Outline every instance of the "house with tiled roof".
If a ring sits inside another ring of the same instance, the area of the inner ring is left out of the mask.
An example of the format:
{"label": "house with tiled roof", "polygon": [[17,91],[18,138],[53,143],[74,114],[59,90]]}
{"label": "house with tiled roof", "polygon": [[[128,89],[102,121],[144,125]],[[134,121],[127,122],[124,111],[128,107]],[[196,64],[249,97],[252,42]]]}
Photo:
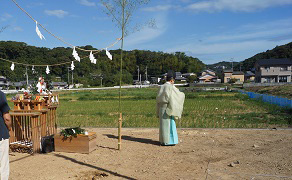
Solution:
{"label": "house with tiled roof", "polygon": [[198,78],[199,83],[214,83],[220,81],[221,81],[216,75],[216,73],[214,71],[207,69],[205,70],[204,70],[201,72],[199,77]]}
{"label": "house with tiled roof", "polygon": [[223,77],[224,83],[228,83],[233,79],[237,80],[236,81],[236,83],[243,83],[244,81],[244,72],[240,71],[234,71],[231,69],[225,69],[227,70],[223,70]]}

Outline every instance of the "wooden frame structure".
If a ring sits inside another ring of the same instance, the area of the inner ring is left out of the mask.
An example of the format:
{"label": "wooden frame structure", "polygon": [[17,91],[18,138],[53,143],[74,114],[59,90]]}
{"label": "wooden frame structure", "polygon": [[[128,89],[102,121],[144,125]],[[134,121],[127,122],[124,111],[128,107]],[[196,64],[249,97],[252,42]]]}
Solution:
{"label": "wooden frame structure", "polygon": [[14,110],[9,111],[12,118],[12,130],[10,133],[10,145],[11,149],[17,148],[32,149],[27,151],[31,153],[40,153],[41,148],[40,145],[42,137],[53,135],[57,132],[57,116],[56,112],[58,103],[51,103],[50,96],[46,96],[49,97],[44,101],[20,100],[14,101]]}
{"label": "wooden frame structure", "polygon": [[10,145],[15,147],[16,146],[20,148],[25,148],[32,149],[30,153],[39,153],[40,151],[40,142],[41,138],[40,127],[40,113],[34,112],[35,113],[14,112],[10,112],[10,114],[12,118],[12,129],[10,132]]}

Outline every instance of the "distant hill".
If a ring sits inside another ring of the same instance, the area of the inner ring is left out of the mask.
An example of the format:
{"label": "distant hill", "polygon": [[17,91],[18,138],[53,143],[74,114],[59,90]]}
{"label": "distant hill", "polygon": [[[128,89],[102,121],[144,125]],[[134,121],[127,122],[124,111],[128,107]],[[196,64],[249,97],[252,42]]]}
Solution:
{"label": "distant hill", "polygon": [[206,65],[206,67],[217,72],[222,71],[222,69],[232,69],[232,65],[233,67],[239,64],[239,62],[232,62],[234,63],[226,61],[221,61],[223,62],[220,62],[213,64]]}
{"label": "distant hill", "polygon": [[220,62],[213,64],[206,65],[206,69],[207,68],[212,70],[217,73],[216,74],[221,80],[223,77],[223,73],[221,72],[225,69],[233,69],[231,68],[239,64],[239,62],[233,62],[223,61],[221,62]]}
{"label": "distant hill", "polygon": [[[189,56],[182,52],[168,53],[143,50],[134,50],[130,51],[124,51],[123,56],[123,73],[122,80],[123,84],[132,84],[134,80],[138,79],[138,66],[140,75],[143,81],[146,79],[146,68],[147,70],[147,78],[154,77],[158,77],[170,70],[177,72],[186,73],[190,72],[199,73],[205,68],[205,64],[197,58]],[[48,65],[63,63],[69,63],[50,67],[50,74],[46,74],[46,67],[36,66],[34,70],[29,66],[27,72],[30,80],[37,80],[38,77],[43,76],[49,81],[53,81],[57,78],[61,78],[63,82],[68,80],[69,73],[72,74],[72,71],[69,72],[70,65],[74,59],[72,55],[72,48],[58,47],[52,49],[41,47],[30,46],[23,42],[5,41],[0,41],[0,58],[10,60],[16,63],[34,64],[41,65]],[[89,52],[78,51],[79,57],[86,57],[81,60],[81,62],[74,62],[75,68],[73,72],[74,79],[74,83],[81,83],[85,86],[99,86],[102,78],[103,86],[109,86],[118,85],[120,80],[120,49],[115,50],[110,50],[110,52],[113,56],[113,61],[109,60],[104,50],[94,55],[97,60],[97,64],[92,64],[88,58]],[[8,78],[8,80],[16,82],[25,80],[26,66],[15,64],[14,72],[10,70],[11,63],[0,59],[0,76],[4,76]],[[96,50],[90,44],[81,48],[88,50]]]}
{"label": "distant hill", "polygon": [[277,46],[271,50],[267,50],[266,52],[259,53],[241,62],[234,67],[234,70],[239,70],[240,68],[240,63],[241,65],[241,70],[243,71],[247,71],[251,70],[254,66],[255,62],[260,59],[264,59],[279,58],[292,58],[292,42],[289,43],[281,46]]}

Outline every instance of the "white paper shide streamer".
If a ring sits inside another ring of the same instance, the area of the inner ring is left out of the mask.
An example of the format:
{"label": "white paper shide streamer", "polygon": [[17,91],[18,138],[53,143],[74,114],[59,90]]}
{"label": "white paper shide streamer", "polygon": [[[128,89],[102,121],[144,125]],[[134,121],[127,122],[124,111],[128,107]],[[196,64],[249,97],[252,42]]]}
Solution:
{"label": "white paper shide streamer", "polygon": [[106,54],[110,60],[112,60],[112,56],[108,50],[106,48]]}
{"label": "white paper shide streamer", "polygon": [[46,38],[41,34],[41,33],[38,27],[38,24],[36,20],[36,32],[38,36],[39,36],[41,40],[44,39]]}
{"label": "white paper shide streamer", "polygon": [[34,66],[32,66],[32,73],[35,74],[36,72]]}
{"label": "white paper shide streamer", "polygon": [[90,54],[89,58],[90,58],[91,63],[96,64],[96,60],[97,61],[94,56],[91,50]]}
{"label": "white paper shide streamer", "polygon": [[50,70],[48,66],[46,68],[46,74],[49,74],[50,72]]}
{"label": "white paper shide streamer", "polygon": [[75,50],[75,46],[73,49],[73,53],[72,54],[75,59],[80,62],[80,57],[78,55],[77,51]]}
{"label": "white paper shide streamer", "polygon": [[73,71],[75,67],[74,62],[72,60],[71,67],[72,72]]}
{"label": "white paper shide streamer", "polygon": [[15,67],[15,66],[13,62],[10,68],[13,72]]}

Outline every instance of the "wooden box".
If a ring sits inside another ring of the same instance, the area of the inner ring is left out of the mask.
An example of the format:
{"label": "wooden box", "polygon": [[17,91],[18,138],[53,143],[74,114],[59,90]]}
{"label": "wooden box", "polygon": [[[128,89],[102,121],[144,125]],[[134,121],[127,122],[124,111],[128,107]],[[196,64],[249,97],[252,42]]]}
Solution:
{"label": "wooden box", "polygon": [[96,133],[94,132],[89,132],[88,135],[83,135],[81,134],[76,137],[72,137],[65,139],[63,138],[65,137],[59,134],[56,134],[54,137],[55,151],[58,152],[65,152],[84,153],[89,153],[96,149]]}

